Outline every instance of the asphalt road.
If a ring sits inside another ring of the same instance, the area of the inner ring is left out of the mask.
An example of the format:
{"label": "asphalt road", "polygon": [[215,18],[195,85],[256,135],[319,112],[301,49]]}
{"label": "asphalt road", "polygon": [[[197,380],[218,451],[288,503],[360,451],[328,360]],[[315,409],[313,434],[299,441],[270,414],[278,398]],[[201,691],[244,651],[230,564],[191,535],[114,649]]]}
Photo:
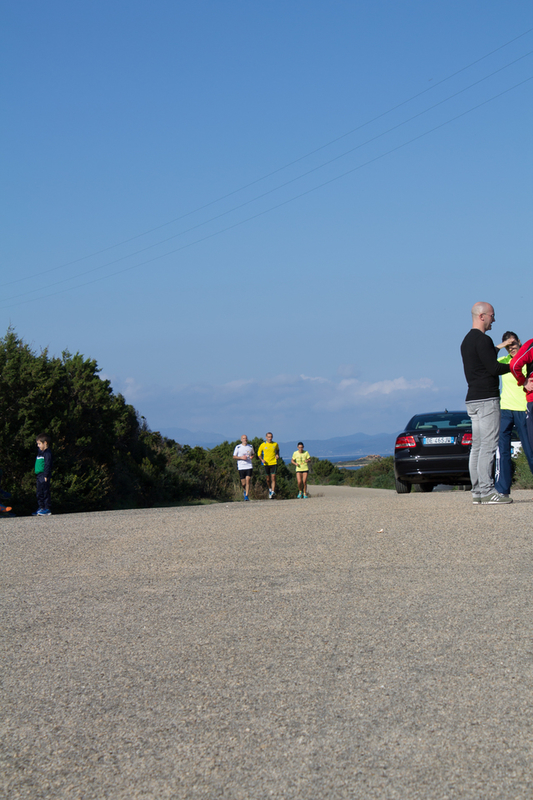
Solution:
{"label": "asphalt road", "polygon": [[385,491],[311,487],[311,499],[0,520],[2,600],[1,791],[6,798],[110,800],[223,798],[229,800],[364,798],[368,800],[530,800],[533,796],[533,491],[515,491],[513,506],[477,507],[464,492],[401,495]]}

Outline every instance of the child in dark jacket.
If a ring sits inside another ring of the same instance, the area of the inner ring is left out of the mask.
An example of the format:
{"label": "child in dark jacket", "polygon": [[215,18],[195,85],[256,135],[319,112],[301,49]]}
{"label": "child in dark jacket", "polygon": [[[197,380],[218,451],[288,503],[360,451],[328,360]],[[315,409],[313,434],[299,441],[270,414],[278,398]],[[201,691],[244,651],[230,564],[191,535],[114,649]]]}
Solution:
{"label": "child in dark jacket", "polygon": [[46,433],[37,435],[36,442],[39,451],[35,463],[36,485],[36,489],[38,505],[38,510],[33,515],[51,515],[51,500],[50,483],[52,468],[52,453],[50,449],[51,439]]}

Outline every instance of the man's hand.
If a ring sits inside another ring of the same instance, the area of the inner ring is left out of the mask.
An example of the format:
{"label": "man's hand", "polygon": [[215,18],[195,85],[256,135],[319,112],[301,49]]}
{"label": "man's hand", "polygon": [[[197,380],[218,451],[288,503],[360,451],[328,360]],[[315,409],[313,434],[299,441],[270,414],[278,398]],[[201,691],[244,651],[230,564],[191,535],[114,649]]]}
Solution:
{"label": "man's hand", "polygon": [[533,374],[530,375],[530,376],[523,386],[523,387],[528,393],[533,392]]}
{"label": "man's hand", "polygon": [[516,339],[513,337],[511,337],[497,345],[496,344],[496,349],[500,350],[501,349],[509,346],[512,344],[516,344]]}

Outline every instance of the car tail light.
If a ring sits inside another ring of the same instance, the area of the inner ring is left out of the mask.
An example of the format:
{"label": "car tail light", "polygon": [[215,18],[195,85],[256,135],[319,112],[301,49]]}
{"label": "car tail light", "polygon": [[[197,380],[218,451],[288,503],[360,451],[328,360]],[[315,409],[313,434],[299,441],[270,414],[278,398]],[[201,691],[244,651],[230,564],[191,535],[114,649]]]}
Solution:
{"label": "car tail light", "polygon": [[462,441],[462,445],[467,446],[473,445],[472,444],[472,433],[465,433],[463,436]]}
{"label": "car tail light", "polygon": [[399,449],[410,448],[416,447],[416,442],[413,436],[404,435],[402,436],[398,436],[395,445],[395,449]]}

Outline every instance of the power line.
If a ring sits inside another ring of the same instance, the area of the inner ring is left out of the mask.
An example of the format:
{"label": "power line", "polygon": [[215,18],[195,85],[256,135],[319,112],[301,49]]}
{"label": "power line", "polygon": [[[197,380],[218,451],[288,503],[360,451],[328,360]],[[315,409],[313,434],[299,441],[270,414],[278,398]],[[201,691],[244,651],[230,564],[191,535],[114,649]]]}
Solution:
{"label": "power line", "polygon": [[[83,288],[94,283],[116,276],[169,256],[215,237],[293,202],[339,180],[344,177],[388,156],[484,106],[513,90],[533,80],[533,75],[506,89],[463,112],[387,151],[320,184],[247,218],[166,253],[159,255],[140,263],[101,277],[92,280],[85,283],[70,287],[45,295],[41,295],[37,298],[21,301],[13,305],[21,305],[55,296],[76,289]],[[1,309],[10,308],[11,304],[0,307]]]}
{"label": "power line", "polygon": [[[483,82],[529,56],[533,50],[523,55],[443,99],[416,114],[342,153],[271,189],[266,191],[255,197],[162,240],[103,264],[89,269],[72,277],[67,277],[50,284],[49,287],[56,286],[98,271],[145,252],[174,239],[182,236],[243,208],[315,172],[347,156],[366,145],[371,143],[394,131]],[[12,300],[25,296],[39,290],[34,289],[12,296]]]}
{"label": "power line", "polygon": [[[506,42],[433,84],[358,126],[284,165],[220,197],[179,216],[169,221],[115,244],[74,260],[65,263],[3,284],[4,287],[11,285],[59,270],[97,256],[161,229],[212,206],[271,177],[349,136],[427,93],[510,45],[532,32],[532,27],[512,39]],[[137,254],[149,248],[144,248],[126,257]],[[158,243],[163,243],[174,237],[170,237]],[[108,263],[111,264],[124,259],[118,259]],[[213,220],[219,218],[215,216]],[[195,226],[188,230],[193,230]]]}

